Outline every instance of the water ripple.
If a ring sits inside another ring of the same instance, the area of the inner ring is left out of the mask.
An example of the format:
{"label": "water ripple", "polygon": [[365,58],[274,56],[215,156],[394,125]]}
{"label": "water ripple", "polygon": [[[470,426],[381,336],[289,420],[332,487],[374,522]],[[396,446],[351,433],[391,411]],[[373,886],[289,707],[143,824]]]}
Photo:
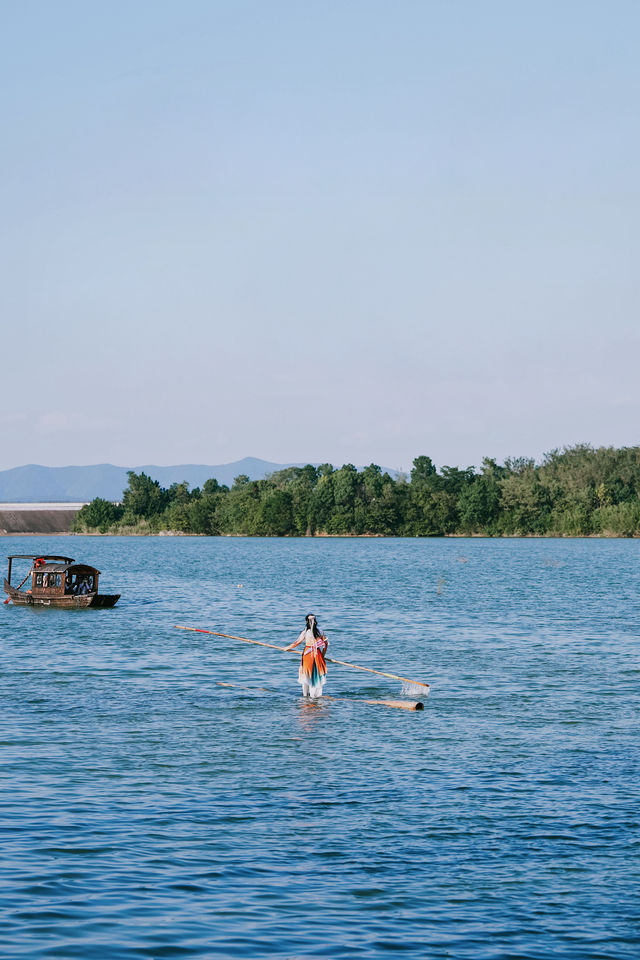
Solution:
{"label": "water ripple", "polygon": [[[193,538],[75,538],[73,551],[102,569],[105,589],[122,590],[122,601],[113,611],[38,611],[1,606],[0,627],[3,863],[0,869],[0,954],[10,957],[104,958],[215,957],[409,957],[535,960],[635,960],[640,953],[638,750],[637,542],[632,541],[248,540]],[[371,706],[362,701],[402,696],[399,684],[336,667],[330,669],[328,692],[342,699],[309,704],[298,695],[295,659],[172,627],[184,623],[282,644],[294,638],[308,609],[314,609],[331,640],[331,655],[433,683],[423,714]],[[64,554],[69,544],[53,539],[46,549]],[[43,544],[25,538],[21,550],[40,552]]]}

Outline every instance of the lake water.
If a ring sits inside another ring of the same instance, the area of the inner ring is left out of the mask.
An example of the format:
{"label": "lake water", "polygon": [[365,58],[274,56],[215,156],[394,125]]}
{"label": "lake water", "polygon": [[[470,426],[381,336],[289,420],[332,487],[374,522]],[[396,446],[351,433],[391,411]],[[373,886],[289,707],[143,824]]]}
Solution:
{"label": "lake water", "polygon": [[[638,540],[269,540],[209,538],[21,538],[0,538],[1,555],[22,552],[70,553],[102,570],[101,591],[123,593],[115,609],[71,612],[0,607],[2,826],[0,953],[3,957],[120,958],[154,957],[330,958],[562,958],[636,960],[640,955],[639,640]],[[396,682],[330,664],[326,693],[345,699],[310,702],[300,698],[296,657],[173,627],[180,623],[285,645],[295,638],[311,610],[330,639],[329,655],[432,683],[424,712],[394,710],[361,701],[402,695]]]}

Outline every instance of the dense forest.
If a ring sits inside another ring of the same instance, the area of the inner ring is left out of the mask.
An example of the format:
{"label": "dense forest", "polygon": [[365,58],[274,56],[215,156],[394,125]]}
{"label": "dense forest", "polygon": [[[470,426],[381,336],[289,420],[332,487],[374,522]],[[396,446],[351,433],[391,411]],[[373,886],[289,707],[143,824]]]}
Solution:
{"label": "dense forest", "polygon": [[236,477],[232,487],[222,486],[214,479],[207,480],[202,489],[189,490],[187,483],[174,484],[167,490],[145,474],[130,472],[120,505],[98,498],[78,511],[73,532],[136,534],[167,532],[207,535],[287,536],[333,535],[426,536],[469,535],[500,536],[640,536],[640,447],[594,449],[588,445],[579,445],[548,453],[539,465],[527,458],[508,459],[501,465],[485,457],[481,469],[443,466],[439,471],[428,456],[416,457],[409,477],[402,475],[393,478],[374,463],[360,470],[348,463],[336,470],[331,464],[286,468],[256,482],[243,475]]}

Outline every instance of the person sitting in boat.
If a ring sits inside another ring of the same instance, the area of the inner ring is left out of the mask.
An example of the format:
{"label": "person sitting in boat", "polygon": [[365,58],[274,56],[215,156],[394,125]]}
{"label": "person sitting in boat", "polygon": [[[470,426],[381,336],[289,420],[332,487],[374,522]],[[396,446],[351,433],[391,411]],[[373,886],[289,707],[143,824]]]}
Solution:
{"label": "person sitting in boat", "polygon": [[79,583],[77,592],[82,595],[85,595],[90,592],[91,588],[88,577],[83,576]]}
{"label": "person sitting in boat", "polygon": [[326,651],[328,647],[328,640],[318,626],[315,615],[307,614],[305,629],[301,632],[296,641],[284,649],[288,651],[292,650],[304,641],[305,645],[302,654],[298,678],[301,685],[303,695],[314,699],[321,696],[327,673],[325,658]]}

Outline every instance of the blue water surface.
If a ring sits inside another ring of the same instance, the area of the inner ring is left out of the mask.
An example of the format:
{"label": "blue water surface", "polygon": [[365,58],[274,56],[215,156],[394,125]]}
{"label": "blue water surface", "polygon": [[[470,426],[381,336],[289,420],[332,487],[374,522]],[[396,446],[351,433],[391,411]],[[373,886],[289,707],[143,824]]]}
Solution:
{"label": "blue water surface", "polygon": [[[640,956],[639,771],[638,541],[427,539],[0,538],[1,553],[68,553],[101,569],[101,591],[123,593],[114,610],[61,611],[0,606],[2,829],[0,955],[8,957],[109,958],[171,957],[368,958],[395,956],[488,960],[565,958],[635,960]],[[423,713],[363,703],[403,695],[397,682],[330,664],[326,693],[341,699],[310,702],[300,698],[296,656],[174,628],[179,623],[284,645],[295,638],[311,610],[330,639],[329,655],[432,683]]]}

